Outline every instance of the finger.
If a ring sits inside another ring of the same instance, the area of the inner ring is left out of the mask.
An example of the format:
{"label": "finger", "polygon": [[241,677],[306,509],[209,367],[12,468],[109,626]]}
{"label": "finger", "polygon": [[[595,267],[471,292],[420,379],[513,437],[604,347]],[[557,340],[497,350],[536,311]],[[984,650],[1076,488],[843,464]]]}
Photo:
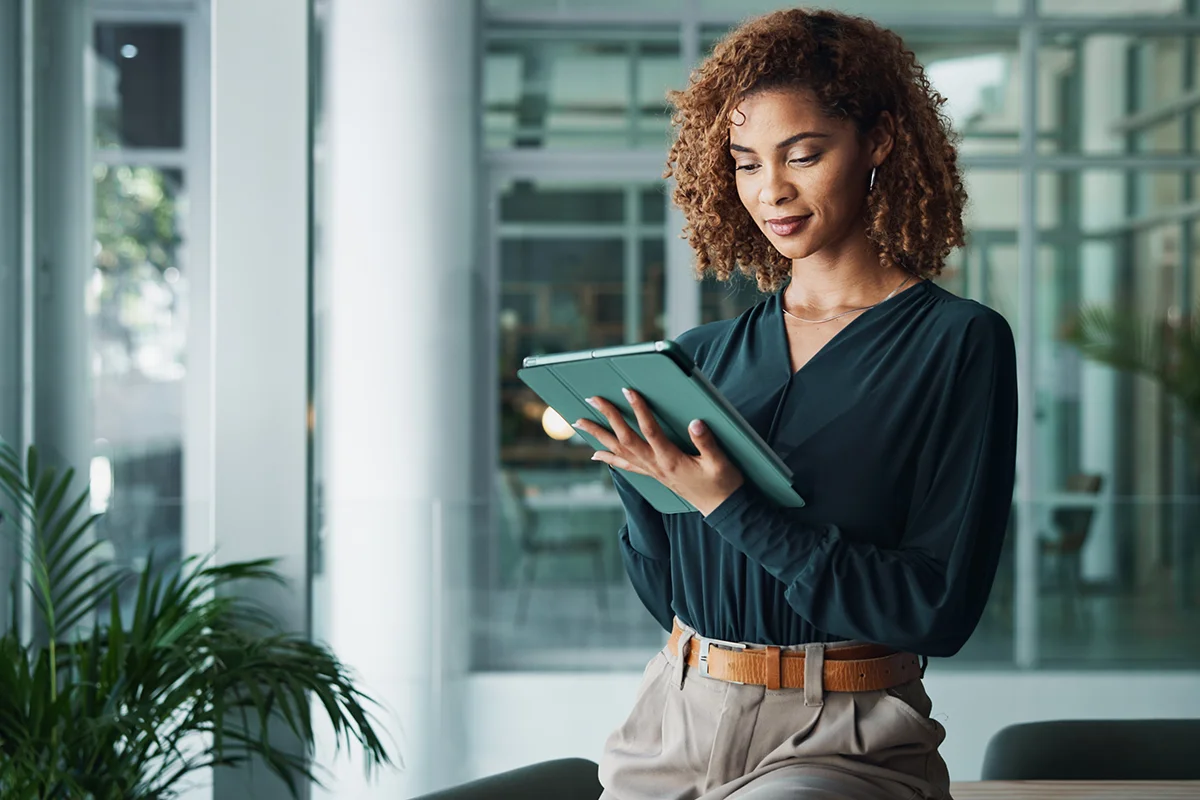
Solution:
{"label": "finger", "polygon": [[722,462],[727,460],[710,429],[706,424],[699,420],[693,420],[688,427],[689,435],[698,452],[701,459]]}
{"label": "finger", "polygon": [[639,474],[645,475],[649,474],[626,459],[620,457],[610,452],[598,451],[593,455],[591,460],[604,463],[616,468]]}
{"label": "finger", "polygon": [[585,419],[581,419],[576,421],[573,425],[576,429],[588,434],[598,441],[601,446],[608,450],[613,450],[619,448],[620,444],[616,436],[609,430],[603,426],[593,421]]}
{"label": "finger", "polygon": [[656,453],[678,449],[663,432],[645,399],[638,393],[629,389],[622,389],[623,392],[630,403],[638,423],[642,436],[650,445]]}
{"label": "finger", "polygon": [[588,403],[598,410],[608,422],[613,433],[622,446],[629,447],[635,447],[642,442],[637,434],[627,423],[617,407],[603,398],[592,397],[587,399]]}

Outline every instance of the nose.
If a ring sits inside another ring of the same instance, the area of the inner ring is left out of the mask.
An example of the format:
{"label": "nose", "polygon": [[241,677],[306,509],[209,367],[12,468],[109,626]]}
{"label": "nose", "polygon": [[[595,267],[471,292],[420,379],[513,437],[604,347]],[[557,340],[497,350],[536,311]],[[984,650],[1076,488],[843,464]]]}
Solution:
{"label": "nose", "polygon": [[760,203],[767,206],[782,206],[796,198],[796,190],[793,184],[785,180],[785,171],[774,168],[767,167],[762,171],[765,173],[763,182],[760,189],[759,196]]}

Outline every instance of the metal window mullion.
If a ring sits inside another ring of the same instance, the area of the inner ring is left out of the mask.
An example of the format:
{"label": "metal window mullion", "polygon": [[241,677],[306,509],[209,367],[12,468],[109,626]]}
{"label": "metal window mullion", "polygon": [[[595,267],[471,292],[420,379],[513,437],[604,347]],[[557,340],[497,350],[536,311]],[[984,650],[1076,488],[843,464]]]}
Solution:
{"label": "metal window mullion", "polygon": [[[1037,17],[1036,11],[1015,15],[923,12],[910,13],[882,10],[871,15],[872,20],[884,27],[902,30],[959,31],[963,30],[1019,32],[1022,27],[1033,22],[1044,33],[1085,33],[1176,34],[1189,31],[1200,31],[1200,18],[1180,16],[1128,16],[1094,17],[1073,16]],[[730,28],[744,20],[744,14],[719,10],[668,12],[576,7],[557,12],[534,10],[492,10],[487,13],[489,36],[497,32],[507,36],[509,30],[525,27],[547,30],[600,25],[613,27],[626,26],[672,26],[691,18],[703,25]]]}
{"label": "metal window mullion", "polygon": [[630,235],[647,238],[662,236],[661,226],[642,223],[637,220],[627,221],[620,223],[554,223],[550,222],[536,223],[501,223],[497,230],[500,240],[517,238],[526,240],[549,239],[559,240],[574,239],[618,239]]}
{"label": "metal window mullion", "polygon": [[[1179,96],[1156,107],[1135,112],[1111,123],[1114,130],[1120,132],[1134,132],[1168,122],[1176,117],[1187,118],[1194,109],[1200,105],[1200,91],[1186,89]],[[1186,41],[1190,41],[1190,37],[1184,37]]]}
{"label": "metal window mullion", "polygon": [[[673,178],[667,183],[666,209],[664,229],[665,274],[664,287],[664,336],[671,339],[701,323],[702,299],[701,287],[694,274],[694,254],[690,243],[682,237],[686,221],[683,212],[671,200],[676,184]],[[701,57],[701,36],[698,0],[684,0],[684,16],[679,28],[681,67],[678,76],[679,86],[686,85],[692,70],[699,64]]]}
{"label": "metal window mullion", "polygon": [[625,337],[626,343],[640,342],[642,327],[642,271],[640,242],[641,238],[640,219],[641,215],[640,186],[631,185],[625,188],[625,207],[626,223],[624,239],[624,299]]}
{"label": "metal window mullion", "polygon": [[[1189,534],[1195,514],[1193,504],[1185,499],[1191,489],[1190,472],[1193,450],[1189,436],[1180,434],[1188,423],[1182,403],[1171,401],[1173,429],[1171,459],[1173,507],[1169,516],[1171,520],[1172,562],[1180,579],[1175,582],[1175,600],[1178,608],[1187,608],[1191,603],[1192,585],[1191,570],[1183,568],[1189,561],[1190,538]],[[1175,291],[1178,310],[1178,323],[1183,330],[1194,324],[1192,309],[1194,292],[1192,266],[1195,243],[1193,219],[1181,219],[1179,231],[1179,265],[1177,270]],[[1181,87],[1185,95],[1198,95],[1193,77],[1196,60],[1194,37],[1184,37],[1181,70]],[[1194,152],[1195,125],[1193,112],[1181,115],[1182,151],[1189,154]],[[1182,175],[1182,202],[1184,206],[1195,205],[1195,183],[1192,171],[1184,171]],[[1188,16],[1194,16],[1198,0],[1186,0],[1185,7]]]}
{"label": "metal window mullion", "polygon": [[[486,150],[484,154],[485,163],[504,177],[535,176],[550,180],[655,180],[664,165],[665,155],[661,149],[637,148],[630,150],[598,149],[562,149],[540,150],[511,148]],[[1132,154],[1036,153],[1030,156],[1003,154],[966,154],[959,157],[959,164],[965,169],[1016,170],[1028,164],[1039,171],[1110,170],[1178,171],[1200,169],[1200,154]]]}
{"label": "metal window mullion", "polygon": [[1016,169],[1029,164],[1038,171],[1113,170],[1170,171],[1190,170],[1200,168],[1200,154],[1172,154],[1168,155],[1144,154],[1098,153],[1094,154],[1072,153],[1041,153],[1027,157],[1020,155],[1000,155],[974,154],[961,156],[958,161],[964,168],[993,170]]}
{"label": "metal window mullion", "polygon": [[1079,17],[1042,17],[1037,20],[1038,27],[1043,34],[1069,33],[1076,34],[1096,34],[1100,33],[1130,35],[1174,35],[1200,31],[1200,19],[1166,15],[1157,17],[1149,16]]}
{"label": "metal window mullion", "polygon": [[485,153],[484,162],[500,182],[515,179],[558,181],[594,181],[608,184],[624,181],[656,181],[663,168],[664,155],[661,149],[608,150],[540,150],[515,148],[507,150],[492,150]]}
{"label": "metal window mullion", "polygon": [[163,25],[172,24],[185,25],[188,18],[197,11],[190,5],[186,7],[162,8],[154,7],[154,0],[148,4],[122,6],[97,4],[92,13],[92,22],[96,24],[139,25]]}
{"label": "metal window mullion", "polygon": [[640,111],[638,85],[641,57],[639,44],[635,39],[627,43],[628,61],[628,77],[627,81],[628,103],[626,110],[627,139],[628,147],[636,147],[637,143]]}
{"label": "metal window mullion", "polygon": [[136,148],[126,148],[106,149],[98,148],[93,151],[93,161],[111,166],[146,166],[159,169],[178,169],[187,171],[190,157],[186,149]]}
{"label": "metal window mullion", "polygon": [[1020,198],[1018,244],[1018,303],[1017,366],[1019,401],[1017,457],[1017,535],[1014,577],[1015,588],[1014,621],[1014,661],[1019,668],[1029,668],[1037,665],[1039,640],[1036,529],[1034,494],[1036,483],[1036,414],[1037,391],[1035,366],[1037,329],[1036,324],[1037,189],[1036,150],[1039,28],[1036,16],[1035,0],[1023,0],[1023,23],[1019,35],[1022,90]]}
{"label": "metal window mullion", "polygon": [[[34,284],[36,275],[35,229],[35,150],[36,30],[34,19],[35,0],[21,0],[21,64],[20,68],[21,120],[21,189],[20,193],[21,213],[21,313],[22,317],[21,352],[21,426],[19,447],[22,453],[34,442],[35,368],[36,289]],[[21,580],[17,592],[19,634],[22,642],[27,644],[33,642],[32,571],[28,550],[29,537],[26,529],[20,539],[19,548]]]}

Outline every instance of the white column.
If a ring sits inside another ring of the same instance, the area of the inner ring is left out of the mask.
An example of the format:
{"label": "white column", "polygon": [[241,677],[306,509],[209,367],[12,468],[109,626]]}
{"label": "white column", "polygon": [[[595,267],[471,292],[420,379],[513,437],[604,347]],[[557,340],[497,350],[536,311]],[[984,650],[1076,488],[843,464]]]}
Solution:
{"label": "white column", "polygon": [[397,799],[417,795],[458,780],[464,742],[459,708],[470,624],[463,611],[466,537],[474,505],[484,494],[471,478],[485,473],[471,457],[487,452],[487,442],[472,437],[486,422],[475,400],[495,375],[475,369],[486,358],[477,345],[485,314],[477,245],[479,193],[477,76],[479,10],[473,0],[359,0],[331,3],[327,55],[328,237],[324,251],[327,356],[321,392],[328,402],[321,418],[327,498],[326,579],[329,607],[324,617],[329,642],[387,709],[383,718],[406,766],[367,785],[358,762],[337,761],[329,797]]}
{"label": "white column", "polygon": [[86,5],[70,0],[46,0],[34,4],[35,82],[33,89],[35,137],[33,143],[34,170],[33,237],[36,297],[34,307],[34,401],[33,440],[49,462],[76,468],[80,489],[85,484],[92,453],[92,408],[85,289],[93,264],[93,189],[91,167],[93,129],[90,102],[90,17]]}
{"label": "white column", "polygon": [[[279,558],[278,569],[288,582],[288,588],[260,587],[256,596],[289,630],[308,631],[307,481],[308,425],[308,201],[309,179],[308,114],[308,4],[291,0],[213,0],[211,19],[211,295],[207,319],[194,329],[208,333],[208,374],[210,393],[212,519],[219,562],[265,557]],[[270,800],[291,796],[261,763],[247,768],[214,770],[213,797]],[[300,753],[299,747],[280,726],[272,729],[272,742]],[[189,407],[189,431],[204,430],[191,416],[206,409],[202,403]],[[196,389],[201,376],[189,376],[189,398]],[[204,481],[189,481],[189,487],[203,486]],[[191,459],[188,468],[203,468]]]}
{"label": "white column", "polygon": [[[1126,43],[1122,37],[1088,37],[1082,48],[1082,116],[1083,148],[1088,153],[1121,152],[1121,137],[1114,135],[1108,122],[1124,114]],[[1085,359],[1081,365],[1080,388],[1081,410],[1081,464],[1083,471],[1104,475],[1104,497],[1111,499],[1116,468],[1117,418],[1117,373],[1109,367]],[[1085,232],[1105,229],[1123,220],[1124,184],[1119,174],[1104,172],[1083,175],[1081,189],[1081,227]],[[1084,244],[1080,261],[1080,305],[1113,309],[1116,299],[1117,253],[1109,242]],[[1100,505],[1081,558],[1084,579],[1104,581],[1115,577],[1117,549],[1114,526],[1114,510],[1112,501]]]}

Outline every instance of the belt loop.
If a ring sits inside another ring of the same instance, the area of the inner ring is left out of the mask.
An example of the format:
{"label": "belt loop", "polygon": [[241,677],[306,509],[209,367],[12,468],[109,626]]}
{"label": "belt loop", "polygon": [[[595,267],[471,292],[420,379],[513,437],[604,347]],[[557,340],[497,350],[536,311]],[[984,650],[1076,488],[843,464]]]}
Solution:
{"label": "belt loop", "polygon": [[781,648],[777,646],[767,646],[765,649],[765,686],[767,690],[777,690],[781,688]]}
{"label": "belt loop", "polygon": [[824,689],[823,682],[823,671],[825,648],[824,644],[816,643],[805,644],[804,683],[804,697],[806,706],[822,706]]}
{"label": "belt loop", "polygon": [[690,628],[683,628],[677,645],[676,662],[674,666],[674,685],[680,690],[682,690],[685,676],[685,671],[690,644],[696,632]]}

